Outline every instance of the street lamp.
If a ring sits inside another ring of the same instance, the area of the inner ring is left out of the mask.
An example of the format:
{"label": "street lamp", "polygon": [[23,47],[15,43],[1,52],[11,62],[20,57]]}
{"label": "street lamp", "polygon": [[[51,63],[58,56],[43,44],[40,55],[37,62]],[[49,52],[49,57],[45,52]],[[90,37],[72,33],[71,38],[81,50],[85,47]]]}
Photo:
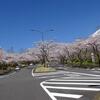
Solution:
{"label": "street lamp", "polygon": [[[42,37],[41,36],[42,42],[42,49],[43,53],[42,51],[43,55],[44,65],[45,68],[47,61],[47,55],[45,55],[46,49],[45,51],[46,47],[45,49],[44,37],[44,33],[50,32],[51,31],[55,31],[52,29],[44,31],[37,30],[33,29],[32,31],[41,33]],[[48,66],[48,65],[47,64],[47,66]]]}
{"label": "street lamp", "polygon": [[55,31],[52,29],[46,31],[42,31],[33,29],[31,30],[35,32],[41,33],[41,38],[43,43],[44,41],[44,33],[50,32],[51,31]]}

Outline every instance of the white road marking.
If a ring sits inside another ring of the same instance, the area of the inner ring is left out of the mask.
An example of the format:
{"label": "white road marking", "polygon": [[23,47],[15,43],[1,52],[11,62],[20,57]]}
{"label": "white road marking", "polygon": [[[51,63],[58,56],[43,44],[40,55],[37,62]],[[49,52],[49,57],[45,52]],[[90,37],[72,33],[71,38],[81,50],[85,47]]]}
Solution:
{"label": "white road marking", "polygon": [[57,76],[46,76],[42,77],[37,77],[40,79],[45,78],[49,78],[52,77],[50,78],[55,77],[59,77]]}
{"label": "white road marking", "polygon": [[[49,78],[52,77],[50,78],[54,77],[56,78],[59,77],[61,77],[67,74],[58,75],[58,76],[56,75],[58,74],[54,75],[50,76],[51,75],[47,76],[38,76],[39,79],[45,78]],[[73,76],[79,76],[81,75],[70,74],[66,77],[69,78]]]}
{"label": "white road marking", "polygon": [[62,87],[50,86],[44,86],[47,88],[54,89],[58,89],[71,90],[79,90],[92,91],[100,91],[100,88],[85,88],[73,87]]}
{"label": "white road marking", "polygon": [[41,85],[41,86],[50,97],[52,100],[57,100],[48,90],[43,84],[43,82],[39,84]]}
{"label": "white road marking", "polygon": [[70,94],[57,93],[51,93],[53,96],[60,97],[72,98],[77,99],[81,98],[83,95]]}
{"label": "white road marking", "polygon": [[87,76],[83,77],[85,76],[77,77],[73,77],[75,76],[71,77],[73,76],[69,77],[61,77],[61,79],[69,79],[67,78],[74,79],[100,79],[100,77],[90,77],[92,76],[88,77],[90,76],[86,77]]}
{"label": "white road marking", "polygon": [[72,82],[74,83],[70,82],[65,83],[67,82],[42,82],[45,84],[53,84],[66,85],[100,85],[100,83],[80,83]]}
{"label": "white road marking", "polygon": [[[46,86],[42,85],[45,83],[43,82],[39,84],[41,85],[41,86],[44,90],[50,97],[52,100],[58,100],[55,98],[57,97],[61,97],[72,98],[78,99],[82,97],[83,95],[72,94],[68,94],[58,93],[49,92],[49,91]],[[56,96],[56,97],[55,97],[55,96]]]}
{"label": "white road marking", "polygon": [[71,73],[69,74],[64,74],[71,77],[74,77],[72,76],[76,77],[74,76],[80,76],[82,75]]}
{"label": "white road marking", "polygon": [[100,71],[90,71],[93,72],[100,73]]}
{"label": "white road marking", "polygon": [[[76,87],[66,86],[56,86],[59,85],[65,85],[63,84],[68,85],[100,85],[100,83],[96,83],[96,82],[100,82],[100,75],[92,74],[83,73],[73,72],[65,72],[67,73],[63,75],[68,75],[68,77],[61,77],[60,75],[60,78],[50,79],[45,81],[40,84],[41,86],[50,97],[52,100],[57,100],[56,96],[57,97],[59,97],[72,98],[77,99],[82,97],[84,95],[76,94],[68,94],[62,93],[50,92],[49,89],[54,89],[54,90],[58,89],[63,90],[70,90],[85,91],[92,91],[92,92],[96,91],[100,91],[100,88],[86,87],[78,87],[74,86]],[[43,78],[47,78],[48,76],[46,77],[41,77]],[[55,86],[49,86],[51,85],[57,85]],[[52,77],[54,76],[49,76]],[[83,77],[80,77],[81,76]]]}
{"label": "white road marking", "polygon": [[61,79],[63,80],[59,79],[51,79],[47,81],[79,81],[77,82],[81,81],[85,82],[84,81],[92,82],[92,81],[96,82],[100,82],[100,80],[95,79],[97,80],[78,80],[72,79],[74,80],[70,79],[66,80]]}
{"label": "white road marking", "polygon": [[92,74],[83,73],[75,72],[71,72],[67,71],[67,73],[71,73],[81,75],[92,76],[99,76],[100,78],[100,75]]}

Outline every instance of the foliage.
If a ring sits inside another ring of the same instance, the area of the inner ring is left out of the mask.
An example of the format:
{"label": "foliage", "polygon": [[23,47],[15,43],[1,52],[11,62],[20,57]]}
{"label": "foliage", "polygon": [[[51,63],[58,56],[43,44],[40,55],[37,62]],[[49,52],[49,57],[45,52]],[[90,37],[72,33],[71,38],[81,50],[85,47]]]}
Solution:
{"label": "foliage", "polygon": [[56,71],[56,69],[51,67],[44,67],[44,65],[40,65],[37,67],[36,68],[34,72],[39,73],[48,72],[52,72]]}
{"label": "foliage", "polygon": [[[87,68],[100,67],[100,35],[95,37],[90,37],[86,39],[74,42],[69,44],[65,43],[62,44],[51,41],[44,41],[37,43],[37,47],[35,48],[30,49],[26,50],[23,52],[18,54],[16,53],[10,53],[4,54],[6,53],[2,50],[4,49],[0,49],[0,69],[7,69],[8,67],[13,68],[17,66],[17,64],[22,66],[23,67],[27,66],[31,63],[35,64],[40,63],[42,64],[42,67],[50,67],[48,66],[51,61],[56,61],[60,64],[66,64],[74,67]],[[3,61],[3,59],[6,62],[5,64]]]}
{"label": "foliage", "polygon": [[53,41],[42,41],[44,42],[39,42],[38,44],[38,48],[40,52],[38,52],[40,53],[36,55],[38,56],[40,62],[42,62],[40,63],[44,65],[45,68],[46,66],[46,65],[49,61],[50,50],[55,47],[55,43],[54,45]]}

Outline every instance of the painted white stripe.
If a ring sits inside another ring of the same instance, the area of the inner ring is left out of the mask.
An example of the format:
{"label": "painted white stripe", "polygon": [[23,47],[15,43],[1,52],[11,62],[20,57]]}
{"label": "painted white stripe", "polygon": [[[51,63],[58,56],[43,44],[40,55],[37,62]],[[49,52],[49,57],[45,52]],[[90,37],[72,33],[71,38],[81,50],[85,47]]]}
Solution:
{"label": "painted white stripe", "polygon": [[[73,77],[75,76],[71,77],[62,77],[59,79],[70,79],[68,78],[73,79],[100,79],[100,77],[82,77],[84,76],[78,77]],[[57,79],[57,78],[56,77],[56,79]]]}
{"label": "painted white stripe", "polygon": [[100,71],[91,71],[93,72],[100,73]]}
{"label": "painted white stripe", "polygon": [[55,77],[56,78],[60,76],[45,76],[43,77],[38,77],[39,79],[46,78],[50,78]]}
{"label": "painted white stripe", "polygon": [[81,98],[83,95],[70,94],[66,94],[58,93],[51,93],[53,96],[60,97],[72,98],[77,99]]}
{"label": "painted white stripe", "polygon": [[55,89],[59,89],[70,90],[79,90],[92,91],[100,91],[100,88],[85,88],[73,87],[61,87],[49,86],[45,86],[45,88]]}
{"label": "painted white stripe", "polygon": [[43,84],[43,82],[39,84],[41,85],[41,86],[44,90],[50,97],[52,100],[57,100],[48,90]]}
{"label": "painted white stripe", "polygon": [[75,83],[67,82],[68,83],[64,82],[43,82],[43,84],[58,84],[62,85],[60,84],[65,85],[100,85],[100,83],[77,83],[73,82]]}
{"label": "painted white stripe", "polygon": [[59,79],[51,79],[47,81],[79,81],[77,82],[81,81],[85,82],[84,81],[92,82],[92,81],[96,82],[100,82],[100,80],[70,80],[72,79],[65,80],[61,79],[63,80]]}
{"label": "painted white stripe", "polygon": [[70,73],[65,75],[72,77],[71,76],[75,77],[76,76],[80,76],[82,75]]}
{"label": "painted white stripe", "polygon": [[92,74],[83,73],[75,72],[69,72],[69,71],[66,73],[71,73],[81,75],[93,76],[99,76],[100,78],[100,75]]}

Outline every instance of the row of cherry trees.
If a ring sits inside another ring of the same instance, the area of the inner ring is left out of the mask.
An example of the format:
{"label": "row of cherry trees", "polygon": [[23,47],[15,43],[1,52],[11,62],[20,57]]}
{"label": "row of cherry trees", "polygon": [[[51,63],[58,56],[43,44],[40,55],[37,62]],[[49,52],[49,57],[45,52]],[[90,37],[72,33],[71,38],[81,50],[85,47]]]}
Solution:
{"label": "row of cherry trees", "polygon": [[77,65],[82,66],[82,65],[91,63],[92,64],[98,64],[100,67],[100,42],[99,37],[94,37],[96,38],[91,38],[84,40],[83,40],[69,44],[60,44],[53,41],[46,41],[37,43],[36,48],[29,49],[24,52],[19,54],[13,53],[7,53],[2,49],[0,49],[0,62],[3,63],[1,62],[6,62],[8,64],[13,62],[14,63],[21,63],[23,62],[25,64],[29,63],[28,64],[37,62],[43,64],[45,68],[49,63],[53,61],[55,61],[62,64],[66,64]]}
{"label": "row of cherry trees", "polygon": [[46,63],[48,63],[54,60],[55,62],[55,60],[59,62],[58,63],[64,64],[68,64],[75,65],[75,64],[79,66],[91,64],[93,65],[97,65],[100,66],[100,45],[99,38],[95,37],[97,38],[91,38],[84,40],[83,40],[69,44],[58,44],[54,42],[48,41],[50,42],[46,42],[46,40],[43,44],[42,42],[38,43],[39,54],[37,54],[38,57],[40,62],[46,66]]}
{"label": "row of cherry trees", "polygon": [[87,40],[83,40],[72,44],[68,46],[66,46],[63,48],[63,52],[59,54],[59,58],[61,62],[61,63],[65,64],[63,63],[71,63],[72,65],[76,63],[80,64],[78,65],[80,66],[84,65],[84,63],[86,64],[91,63],[95,65],[98,64],[96,65],[100,66],[100,42],[99,38],[95,37],[97,38],[91,38]]}

